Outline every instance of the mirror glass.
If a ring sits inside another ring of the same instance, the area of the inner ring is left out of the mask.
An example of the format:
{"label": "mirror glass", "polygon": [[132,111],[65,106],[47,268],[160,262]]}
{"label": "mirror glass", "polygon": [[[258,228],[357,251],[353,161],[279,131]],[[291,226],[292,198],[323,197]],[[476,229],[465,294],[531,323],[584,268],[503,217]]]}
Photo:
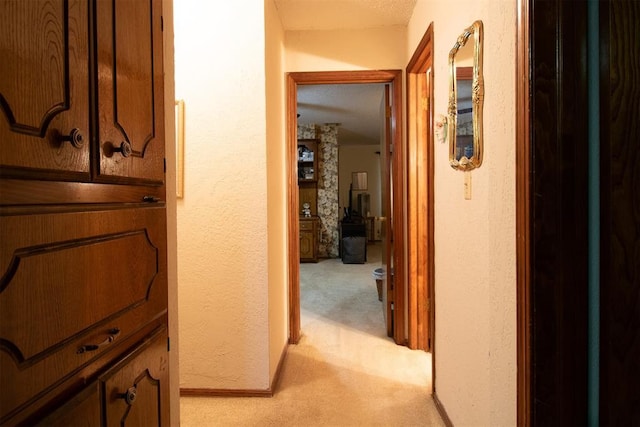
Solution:
{"label": "mirror glass", "polygon": [[483,145],[482,130],[482,109],[484,90],[482,71],[482,21],[476,21],[459,36],[449,55],[449,64],[450,78],[448,115],[450,152],[450,165],[457,170],[469,170],[479,167],[482,162]]}

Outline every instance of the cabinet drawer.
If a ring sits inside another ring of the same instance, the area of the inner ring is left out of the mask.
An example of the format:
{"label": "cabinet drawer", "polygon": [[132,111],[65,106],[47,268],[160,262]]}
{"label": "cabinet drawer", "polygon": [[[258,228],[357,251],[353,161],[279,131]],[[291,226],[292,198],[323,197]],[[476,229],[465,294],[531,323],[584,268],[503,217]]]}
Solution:
{"label": "cabinet drawer", "polygon": [[4,236],[0,250],[0,362],[0,424],[15,410],[29,404],[61,382],[70,378],[153,320],[163,315],[167,309],[166,246],[165,207],[7,216],[0,217],[0,235]]}
{"label": "cabinet drawer", "polygon": [[300,230],[311,231],[314,229],[315,221],[311,221],[301,220],[300,223]]}

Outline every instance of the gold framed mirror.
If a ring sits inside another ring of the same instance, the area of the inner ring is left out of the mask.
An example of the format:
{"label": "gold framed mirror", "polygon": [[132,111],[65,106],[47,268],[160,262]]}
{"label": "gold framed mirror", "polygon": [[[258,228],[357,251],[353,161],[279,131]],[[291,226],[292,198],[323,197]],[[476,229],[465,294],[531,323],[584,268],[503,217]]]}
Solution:
{"label": "gold framed mirror", "polygon": [[483,107],[484,89],[482,65],[483,61],[483,21],[477,20],[460,35],[449,54],[449,67],[450,75],[449,85],[448,128],[450,150],[449,155],[450,165],[457,170],[467,171],[477,168],[482,164],[483,152]]}

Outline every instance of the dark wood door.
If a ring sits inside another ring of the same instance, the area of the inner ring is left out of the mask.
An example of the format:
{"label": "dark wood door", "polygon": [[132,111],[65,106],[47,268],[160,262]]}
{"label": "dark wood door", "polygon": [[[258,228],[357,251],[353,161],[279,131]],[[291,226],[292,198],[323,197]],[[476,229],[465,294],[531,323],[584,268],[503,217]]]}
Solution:
{"label": "dark wood door", "polygon": [[600,102],[600,140],[600,190],[601,240],[600,257],[600,425],[621,426],[640,425],[640,393],[637,382],[640,377],[640,86],[640,1],[604,1],[600,3]]}
{"label": "dark wood door", "polygon": [[114,182],[148,182],[159,185],[164,181],[164,144],[163,99],[162,4],[160,0],[117,0],[113,1],[99,0],[97,4],[97,61],[99,148],[97,163],[99,180]]}
{"label": "dark wood door", "polygon": [[587,405],[587,258],[588,236],[587,222],[588,202],[587,98],[586,51],[580,47],[586,44],[586,2],[544,1],[534,0],[532,10],[532,69],[531,84],[532,98],[531,139],[532,143],[531,206],[531,271],[532,279],[531,308],[532,420],[532,425],[586,425]]}
{"label": "dark wood door", "polygon": [[[598,46],[588,48],[587,2],[541,1],[532,0],[531,57],[531,195],[531,424],[536,425],[587,425],[589,420],[604,425],[640,425],[640,396],[636,380],[640,375],[640,238],[640,76],[638,23],[640,19],[640,3],[626,0],[596,2],[600,16]],[[597,55],[600,76],[599,100],[588,96],[588,55]],[[589,134],[588,104],[598,107],[600,132]],[[589,177],[596,177],[591,187],[599,197],[590,199],[600,217],[589,223]],[[598,278],[599,298],[589,299],[589,272]],[[589,234],[596,237],[595,258],[589,259]],[[597,351],[598,361],[588,359],[588,338]],[[593,314],[599,303],[599,322],[589,329],[589,319],[598,320]],[[599,163],[599,176],[589,169],[589,160]],[[590,139],[597,152],[590,155]],[[598,269],[588,269],[594,263]]]}
{"label": "dark wood door", "polygon": [[27,175],[31,178],[75,180],[88,180],[90,171],[89,150],[90,145],[88,67],[88,13],[86,1],[72,0],[29,1],[3,0],[0,5],[0,95],[0,175],[4,177],[18,177]]}

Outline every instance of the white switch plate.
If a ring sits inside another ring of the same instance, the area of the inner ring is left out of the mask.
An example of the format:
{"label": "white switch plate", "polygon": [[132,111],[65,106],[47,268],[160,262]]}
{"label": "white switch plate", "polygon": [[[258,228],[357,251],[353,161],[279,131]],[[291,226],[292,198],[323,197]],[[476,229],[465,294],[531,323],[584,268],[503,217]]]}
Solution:
{"label": "white switch plate", "polygon": [[467,171],[465,172],[464,173],[464,194],[465,200],[471,200],[472,195],[471,197],[472,192],[471,187],[471,173]]}

